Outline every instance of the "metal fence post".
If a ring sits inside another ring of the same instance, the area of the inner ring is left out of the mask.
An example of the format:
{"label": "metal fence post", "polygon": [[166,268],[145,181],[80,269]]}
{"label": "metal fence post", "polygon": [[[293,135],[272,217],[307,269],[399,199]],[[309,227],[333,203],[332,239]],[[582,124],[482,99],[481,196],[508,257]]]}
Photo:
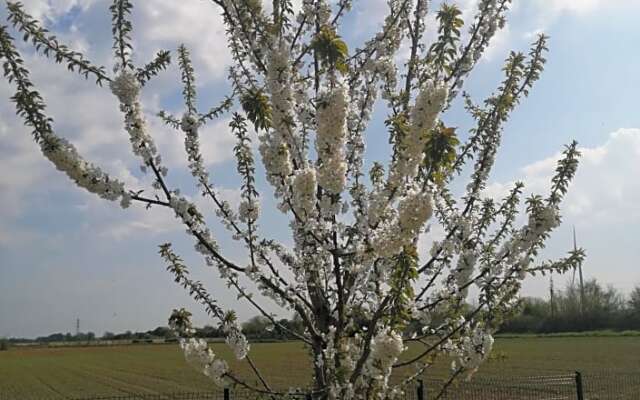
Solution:
{"label": "metal fence post", "polygon": [[224,400],[230,400],[230,392],[229,388],[224,388],[223,396]]}
{"label": "metal fence post", "polygon": [[417,400],[425,400],[424,383],[425,382],[421,379],[418,380],[417,391]]}
{"label": "metal fence post", "polygon": [[584,400],[582,374],[578,371],[575,372],[575,376],[577,395],[577,400]]}

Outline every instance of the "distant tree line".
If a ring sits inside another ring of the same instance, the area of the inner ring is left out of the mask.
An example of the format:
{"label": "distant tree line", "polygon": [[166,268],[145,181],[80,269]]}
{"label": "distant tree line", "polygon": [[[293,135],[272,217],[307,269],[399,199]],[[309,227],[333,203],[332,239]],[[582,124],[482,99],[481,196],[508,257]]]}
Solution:
{"label": "distant tree line", "polygon": [[249,339],[280,340],[290,340],[295,338],[291,332],[302,333],[304,332],[304,327],[302,321],[296,315],[292,320],[284,319],[277,320],[278,324],[274,325],[269,319],[263,316],[256,316],[241,325],[244,333]]}
{"label": "distant tree line", "polygon": [[536,333],[575,332],[601,330],[640,330],[640,286],[638,286],[627,296],[611,286],[604,287],[594,279],[585,282],[582,289],[577,284],[569,284],[562,290],[556,291],[549,299],[533,298],[522,298],[521,303],[521,312],[502,326],[501,332],[508,333]]}
{"label": "distant tree line", "polygon": [[[9,343],[31,343],[74,342],[83,343],[95,341],[115,341],[150,342],[157,339],[163,339],[170,342],[178,340],[172,330],[165,326],[161,326],[151,330],[139,332],[127,331],[121,333],[105,332],[101,337],[92,332],[75,334],[67,333],[56,333],[34,339],[18,338],[0,339],[0,351],[8,348]],[[302,322],[297,318],[289,320],[285,318],[278,320],[279,326],[275,327],[268,319],[262,316],[255,316],[242,324],[243,330],[247,336],[253,339],[272,340],[285,340],[294,339],[291,334],[285,332],[284,327],[290,332],[303,332]],[[195,328],[195,337],[202,338],[225,338],[222,328],[206,325],[200,328]]]}
{"label": "distant tree line", "polygon": [[[585,282],[581,291],[579,285],[569,284],[564,289],[554,292],[553,298],[546,299],[531,297],[521,298],[520,312],[501,327],[500,333],[539,333],[578,332],[600,330],[640,330],[640,285],[627,296],[611,286],[604,286],[594,279]],[[158,339],[163,339],[169,342],[177,340],[173,332],[167,327],[161,326],[149,331],[139,332],[128,331],[120,333],[105,332],[100,338],[92,332],[75,334],[67,333],[57,333],[36,338],[35,342],[44,343],[60,342],[123,341],[146,343]],[[291,319],[282,318],[276,326],[264,316],[255,316],[242,324],[242,331],[251,340],[290,340],[294,338],[291,332],[301,333],[305,329],[297,316]],[[219,327],[206,325],[201,328],[196,328],[195,336],[199,338],[224,338],[224,334]],[[7,350],[11,343],[19,343],[34,342],[32,339],[16,338],[0,338],[0,351]],[[409,336],[422,331],[422,325],[417,321],[413,321],[407,326],[405,334]],[[472,306],[464,304],[462,307],[472,310]],[[432,323],[436,323],[439,318],[435,316]]]}

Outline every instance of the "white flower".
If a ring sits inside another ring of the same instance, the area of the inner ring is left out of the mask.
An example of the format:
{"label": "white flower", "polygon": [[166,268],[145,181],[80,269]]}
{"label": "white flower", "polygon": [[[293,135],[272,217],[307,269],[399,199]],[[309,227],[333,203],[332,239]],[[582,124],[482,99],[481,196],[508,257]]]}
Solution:
{"label": "white flower", "polygon": [[394,331],[380,331],[375,337],[372,346],[371,358],[382,363],[384,365],[388,366],[392,365],[403,351],[404,347],[401,335]]}
{"label": "white flower", "polygon": [[197,119],[192,115],[188,113],[185,113],[181,121],[181,128],[185,134],[184,145],[192,175],[198,179],[198,186],[208,184],[209,176],[208,172],[206,171],[201,153],[199,139],[199,134],[198,130],[199,126]]}
{"label": "white flower", "polygon": [[180,124],[181,129],[185,132],[187,132],[195,130],[199,128],[199,126],[198,119],[193,115],[189,113],[185,113],[182,118]]}
{"label": "white flower", "polygon": [[224,377],[228,370],[227,364],[224,360],[216,359],[214,354],[210,349],[205,339],[188,338],[190,339],[180,339],[180,346],[183,351],[185,358],[190,365],[210,378],[218,385],[223,386],[226,384]]}
{"label": "white flower", "polygon": [[322,165],[318,169],[318,177],[317,175],[318,182],[325,190],[333,194],[337,194],[342,192],[346,185],[347,171],[348,167],[347,163],[342,160],[343,157],[337,157],[333,158],[329,158],[323,161]]}
{"label": "white flower", "polygon": [[273,140],[277,143],[285,143],[293,150],[294,154],[301,146],[299,138],[294,136],[293,125],[295,118],[293,104],[294,96],[291,83],[291,75],[290,70],[291,66],[289,58],[289,50],[286,42],[282,41],[280,45],[273,48],[269,53],[268,58],[266,82],[268,90],[271,95],[272,115],[272,124],[275,134],[266,134],[269,136],[274,136]]}
{"label": "white flower", "polygon": [[399,253],[404,245],[411,243],[415,237],[419,234],[421,229],[431,216],[432,212],[431,196],[416,189],[411,189],[407,193],[399,202],[396,218],[382,222],[378,228],[373,240],[373,247],[377,255],[385,258],[393,256]]}
{"label": "white flower", "polygon": [[193,217],[190,211],[194,205],[183,197],[174,196],[169,201],[170,205],[173,209],[176,215],[180,218],[186,223],[192,223]]}
{"label": "white flower", "polygon": [[429,133],[435,126],[438,116],[445,104],[448,96],[447,86],[441,83],[434,84],[430,80],[420,92],[411,111],[410,127],[409,132],[401,137],[398,158],[391,170],[390,179],[392,187],[396,187],[402,183],[406,178],[411,178],[415,177],[418,167],[423,159],[423,152]]}
{"label": "white flower", "polygon": [[346,176],[347,166],[345,160],[344,150],[346,133],[346,122],[348,106],[348,95],[343,83],[336,83],[336,87],[328,93],[323,94],[318,102],[317,120],[318,126],[315,146],[320,162],[318,173],[318,184],[332,194],[337,194],[343,191],[346,184]]}
{"label": "white flower", "polygon": [[457,347],[454,351],[457,356],[457,364],[469,371],[472,375],[486,359],[492,350],[494,342],[494,338],[490,333],[478,328],[474,328],[469,334],[461,338]]}
{"label": "white flower", "polygon": [[135,76],[131,73],[127,71],[122,71],[110,84],[111,91],[119,100],[121,104],[121,110],[125,115],[125,128],[129,134],[131,144],[133,153],[141,157],[143,161],[143,166],[148,166],[154,163],[159,167],[160,161],[155,144],[147,131],[148,130],[146,120],[142,111],[142,106],[139,99],[140,95],[140,85]]}
{"label": "white flower", "polygon": [[293,170],[290,154],[287,145],[275,140],[267,135],[261,136],[261,142],[259,149],[269,182],[276,187],[280,187],[282,184],[282,180],[289,176]]}
{"label": "white flower", "polygon": [[400,226],[407,236],[412,238],[419,233],[419,231],[429,218],[431,217],[433,209],[432,207],[431,196],[427,193],[415,189],[411,189],[400,202],[398,206],[398,217]]}
{"label": "white flower", "polygon": [[215,356],[208,346],[208,343],[203,339],[190,338],[188,339],[184,339],[180,341],[180,346],[188,363],[198,370],[202,371],[214,360]]}
{"label": "white flower", "polygon": [[226,386],[228,382],[224,379],[224,375],[228,372],[228,367],[227,363],[223,360],[219,359],[215,359],[211,364],[206,366],[204,370],[204,374],[213,380],[216,385],[221,386]]}
{"label": "white flower", "polygon": [[391,374],[392,368],[400,355],[404,350],[404,345],[401,335],[393,330],[385,329],[376,334],[371,345],[371,352],[367,364],[367,373],[374,379],[380,381],[383,387],[386,387]]}
{"label": "white flower", "polygon": [[309,167],[296,173],[292,186],[293,192],[294,207],[296,211],[304,211],[305,215],[309,215],[312,213],[315,206],[316,196],[316,172],[313,167]]}
{"label": "white flower", "polygon": [[539,221],[540,226],[540,230],[544,231],[548,231],[558,226],[560,222],[560,218],[558,212],[556,208],[552,206],[547,207],[543,208],[537,217]]}
{"label": "white flower", "polygon": [[56,167],[59,170],[63,172],[79,186],[95,194],[104,199],[114,201],[120,199],[120,203],[123,208],[127,208],[130,205],[131,197],[125,189],[123,182],[112,178],[98,167],[84,160],[79,154],[74,146],[64,138],[60,138],[51,133],[42,134],[41,148],[43,155],[49,159]]}
{"label": "white flower", "polygon": [[226,336],[225,340],[227,344],[232,350],[236,358],[240,360],[244,359],[247,355],[250,349],[249,344],[245,336],[235,324],[225,324],[224,329]]}
{"label": "white flower", "polygon": [[127,105],[132,105],[138,98],[140,90],[140,84],[136,77],[133,73],[124,70],[108,84],[113,94],[116,95],[121,103]]}
{"label": "white flower", "polygon": [[242,222],[257,221],[259,214],[259,203],[252,199],[250,202],[246,200],[241,202],[239,208],[239,212],[238,210],[239,217]]}
{"label": "white flower", "polygon": [[129,207],[131,203],[132,197],[131,195],[127,193],[123,193],[122,196],[120,203],[121,207],[125,209]]}

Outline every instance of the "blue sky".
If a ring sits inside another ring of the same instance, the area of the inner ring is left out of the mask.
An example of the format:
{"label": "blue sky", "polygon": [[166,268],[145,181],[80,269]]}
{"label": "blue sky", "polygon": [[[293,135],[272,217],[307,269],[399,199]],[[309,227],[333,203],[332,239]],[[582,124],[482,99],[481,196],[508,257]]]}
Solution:
{"label": "blue sky", "polygon": [[[544,192],[561,147],[573,139],[579,140],[584,154],[581,166],[563,209],[565,225],[554,233],[542,258],[560,256],[572,246],[571,227],[576,226],[579,244],[588,251],[584,274],[627,291],[640,283],[638,238],[640,234],[640,117],[637,94],[640,87],[640,53],[633,49],[640,39],[636,18],[640,9],[640,0],[516,0],[506,28],[500,32],[465,87],[477,101],[489,95],[501,78],[500,67],[509,50],[527,51],[537,32],[543,31],[551,36],[547,68],[531,94],[514,113],[509,121],[487,194],[501,196],[514,180],[524,180],[528,192]],[[196,311],[197,323],[208,322],[199,309],[171,279],[157,253],[157,245],[171,240],[190,265],[194,274],[208,283],[224,304],[235,305],[235,296],[217,281],[217,274],[203,266],[179,224],[167,211],[135,208],[124,211],[78,189],[43,158],[8,102],[13,89],[5,81],[0,81],[0,295],[0,336],[33,336],[59,331],[73,331],[77,317],[85,331],[146,330],[165,323],[171,309],[184,306]],[[58,133],[72,140],[84,155],[133,186],[142,187],[149,182],[137,170],[137,162],[131,154],[114,97],[26,50],[26,57],[35,81],[47,99]],[[225,68],[230,60],[224,44],[223,29],[213,5],[206,1],[135,1],[134,34],[137,61],[146,63],[158,49],[174,50],[182,41],[192,49],[199,79],[202,108],[215,104],[226,92]],[[23,2],[30,12],[46,21],[47,26],[73,47],[82,50],[95,62],[111,67],[111,42],[107,0],[33,0]],[[214,180],[228,200],[239,198],[230,150],[234,143],[224,119],[206,129],[202,142]],[[385,8],[382,0],[360,0],[346,23],[345,36],[353,48],[379,26]],[[151,120],[156,140],[171,168],[170,180],[178,186],[192,185],[187,176],[180,135]],[[174,65],[145,91],[144,102],[150,116],[163,107],[179,113],[178,73]],[[281,215],[270,206],[269,189],[260,175],[263,207],[262,229],[279,238],[288,238]],[[386,138],[380,128],[381,115],[368,133],[367,161],[386,158]],[[469,127],[469,118],[456,106],[444,118],[449,125],[458,126],[461,134]],[[244,252],[213,222],[221,244],[241,263]],[[530,279],[524,283],[523,294],[546,296],[547,279]],[[468,17],[473,10],[474,0],[457,1]],[[242,319],[254,314],[246,306],[238,307]],[[560,283],[571,277],[557,278]]]}

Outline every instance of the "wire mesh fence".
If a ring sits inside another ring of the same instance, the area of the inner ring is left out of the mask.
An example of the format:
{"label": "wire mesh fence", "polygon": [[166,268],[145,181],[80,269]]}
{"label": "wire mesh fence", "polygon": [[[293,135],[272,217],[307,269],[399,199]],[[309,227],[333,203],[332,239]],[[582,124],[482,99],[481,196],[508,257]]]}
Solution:
{"label": "wire mesh fence", "polygon": [[497,378],[485,378],[475,379],[469,382],[461,381],[448,385],[446,381],[428,379],[424,381],[424,395],[421,400],[431,399],[452,400],[567,400],[573,400],[577,398],[577,387],[575,374],[567,375]]}
{"label": "wire mesh fence", "polygon": [[[404,400],[640,400],[640,374],[626,373],[592,373],[582,374],[578,372],[569,374],[548,375],[542,376],[475,378],[469,381],[460,380],[453,382],[443,379],[426,377],[405,388]],[[283,395],[260,394],[244,389],[225,389],[213,392],[193,393],[139,394],[125,394],[113,396],[86,397],[82,398],[60,397],[71,400],[260,400],[264,399],[279,400],[314,400],[323,398],[306,393],[294,393]],[[0,400],[19,400],[9,397],[5,397],[0,392]]]}
{"label": "wire mesh fence", "polygon": [[306,400],[312,397],[307,393],[291,393],[275,395],[273,394],[261,394],[254,391],[242,389],[225,389],[214,392],[193,392],[189,393],[181,392],[174,393],[152,394],[147,393],[141,394],[125,394],[113,396],[90,397],[74,398],[67,398],[70,400],[264,400]]}
{"label": "wire mesh fence", "polygon": [[415,394],[407,392],[410,400],[542,400],[640,400],[640,374],[620,373],[583,374],[579,372],[569,374],[549,375],[541,376],[476,378],[470,381],[458,381],[450,385],[443,379],[426,378],[419,382]]}
{"label": "wire mesh fence", "polygon": [[126,394],[114,396],[87,397],[81,398],[76,398],[73,400],[225,400],[224,392],[220,391],[221,392],[213,392],[199,393],[195,392],[191,393],[178,393],[156,394]]}
{"label": "wire mesh fence", "polygon": [[584,400],[608,400],[612,399],[619,400],[636,400],[640,399],[640,374],[625,373],[611,374],[594,374],[588,373],[582,375],[584,395]]}

